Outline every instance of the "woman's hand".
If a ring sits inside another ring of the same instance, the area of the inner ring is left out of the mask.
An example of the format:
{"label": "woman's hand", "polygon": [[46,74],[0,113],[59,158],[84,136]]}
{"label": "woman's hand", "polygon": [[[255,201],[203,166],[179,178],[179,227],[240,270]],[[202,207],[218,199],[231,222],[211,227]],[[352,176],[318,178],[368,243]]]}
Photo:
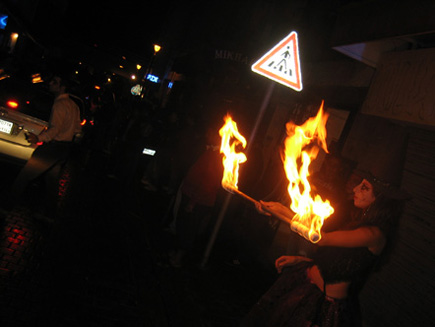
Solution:
{"label": "woman's hand", "polygon": [[261,214],[269,216],[271,216],[271,213],[268,212],[264,210],[263,205],[262,206],[263,201],[259,201],[261,202],[255,202],[255,207],[257,211]]}
{"label": "woman's hand", "polygon": [[270,202],[260,201],[261,209],[262,210],[258,212],[268,215],[273,215],[281,219],[282,220],[288,221],[290,222],[294,214],[290,209],[290,208],[278,202]]}
{"label": "woman's hand", "polygon": [[278,273],[281,273],[283,268],[287,266],[291,266],[303,261],[312,261],[312,259],[306,257],[300,256],[280,256],[275,262],[275,266],[277,270]]}

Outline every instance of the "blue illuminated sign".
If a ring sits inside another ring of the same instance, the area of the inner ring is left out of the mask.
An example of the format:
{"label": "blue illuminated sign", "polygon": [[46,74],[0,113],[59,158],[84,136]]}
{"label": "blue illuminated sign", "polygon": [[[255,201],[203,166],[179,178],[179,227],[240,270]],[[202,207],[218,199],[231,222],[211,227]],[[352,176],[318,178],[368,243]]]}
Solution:
{"label": "blue illuminated sign", "polygon": [[0,14],[0,29],[5,29],[7,25],[8,15],[4,14]]}
{"label": "blue illuminated sign", "polygon": [[168,84],[168,88],[170,88],[171,89],[173,85],[173,82],[169,82]]}
{"label": "blue illuminated sign", "polygon": [[159,82],[159,78],[157,76],[150,74],[148,74],[146,78],[148,80],[154,83],[158,83]]}

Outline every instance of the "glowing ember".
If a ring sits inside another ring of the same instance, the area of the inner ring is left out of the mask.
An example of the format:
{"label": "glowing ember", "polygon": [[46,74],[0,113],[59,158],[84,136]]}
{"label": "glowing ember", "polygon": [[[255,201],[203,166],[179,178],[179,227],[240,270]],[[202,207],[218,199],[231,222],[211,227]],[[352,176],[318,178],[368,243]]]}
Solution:
{"label": "glowing ember", "polygon": [[328,200],[323,201],[319,195],[312,196],[311,187],[308,180],[310,162],[316,158],[320,147],[328,153],[326,141],[326,123],[329,115],[323,112],[323,100],[316,117],[310,118],[303,125],[298,126],[290,122],[286,124],[287,132],[287,137],[285,141],[285,149],[283,158],[286,175],[289,182],[288,191],[292,202],[289,208],[295,213],[290,228],[315,244],[321,237],[320,231],[323,223],[334,211]]}
{"label": "glowing ember", "polygon": [[228,114],[225,119],[225,125],[219,130],[219,134],[222,138],[220,152],[224,154],[223,161],[224,170],[222,182],[222,187],[226,190],[230,192],[239,188],[237,186],[239,173],[239,164],[245,162],[247,159],[244,153],[240,152],[236,152],[236,147],[241,145],[244,149],[247,143],[246,140],[239,132],[236,124]]}

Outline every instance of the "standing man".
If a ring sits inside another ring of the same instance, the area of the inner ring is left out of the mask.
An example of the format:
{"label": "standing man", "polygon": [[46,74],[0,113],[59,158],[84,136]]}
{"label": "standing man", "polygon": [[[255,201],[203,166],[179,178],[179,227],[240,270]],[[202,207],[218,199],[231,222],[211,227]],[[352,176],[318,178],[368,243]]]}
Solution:
{"label": "standing man", "polygon": [[30,182],[45,174],[45,208],[42,214],[53,221],[57,206],[58,182],[59,176],[62,165],[68,158],[75,137],[81,130],[80,110],[78,106],[69,96],[67,92],[68,88],[68,81],[59,74],[55,74],[51,79],[49,83],[49,90],[55,97],[52,109],[48,128],[39,135],[28,133],[27,138],[28,142],[32,144],[43,142],[43,144],[37,147],[28,161],[18,175],[12,186],[11,195],[14,204],[17,204],[26,190]]}

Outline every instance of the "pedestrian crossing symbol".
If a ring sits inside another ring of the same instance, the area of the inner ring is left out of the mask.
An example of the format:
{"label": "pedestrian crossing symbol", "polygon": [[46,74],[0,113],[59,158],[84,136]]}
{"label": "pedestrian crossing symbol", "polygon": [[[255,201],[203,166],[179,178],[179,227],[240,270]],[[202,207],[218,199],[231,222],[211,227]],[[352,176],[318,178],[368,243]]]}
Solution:
{"label": "pedestrian crossing symbol", "polygon": [[297,33],[293,31],[260,59],[252,65],[251,69],[255,72],[297,91],[302,91],[302,78],[300,68],[298,49]]}

